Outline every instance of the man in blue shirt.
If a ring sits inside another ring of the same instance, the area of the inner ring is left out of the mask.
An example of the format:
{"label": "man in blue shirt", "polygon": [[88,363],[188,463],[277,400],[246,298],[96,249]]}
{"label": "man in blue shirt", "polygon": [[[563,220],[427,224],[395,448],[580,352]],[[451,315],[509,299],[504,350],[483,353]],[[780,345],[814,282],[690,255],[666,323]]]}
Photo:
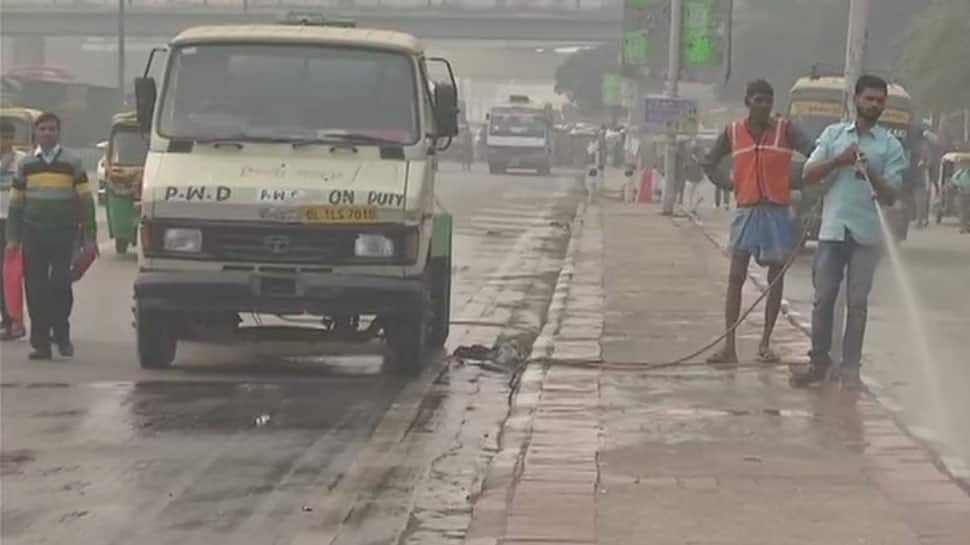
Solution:
{"label": "man in blue shirt", "polygon": [[896,199],[909,163],[901,144],[891,133],[876,124],[885,109],[888,92],[887,82],[875,76],[864,75],[856,82],[854,99],[857,113],[855,122],[840,122],[827,127],[820,136],[815,149],[806,163],[803,178],[806,184],[827,180],[828,187],[823,198],[823,212],[813,273],[815,287],[811,360],[809,370],[792,375],[792,386],[802,387],[825,380],[832,363],[830,353],[832,342],[835,305],[843,277],[847,274],[847,310],[840,377],[844,388],[853,390],[862,388],[859,372],[868,311],[868,298],[881,252],[882,233],[877,202],[891,206]]}

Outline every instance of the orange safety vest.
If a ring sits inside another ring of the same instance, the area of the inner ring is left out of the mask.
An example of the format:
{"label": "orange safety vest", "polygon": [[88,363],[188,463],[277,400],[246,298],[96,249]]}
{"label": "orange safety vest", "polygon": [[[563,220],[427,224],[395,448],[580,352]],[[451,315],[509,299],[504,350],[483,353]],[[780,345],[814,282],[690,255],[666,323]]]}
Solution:
{"label": "orange safety vest", "polygon": [[791,176],[793,151],[789,136],[789,121],[779,117],[774,120],[757,141],[746,120],[736,121],[729,126],[732,148],[734,188],[738,205],[753,205],[766,201],[780,205],[791,205],[792,174]]}

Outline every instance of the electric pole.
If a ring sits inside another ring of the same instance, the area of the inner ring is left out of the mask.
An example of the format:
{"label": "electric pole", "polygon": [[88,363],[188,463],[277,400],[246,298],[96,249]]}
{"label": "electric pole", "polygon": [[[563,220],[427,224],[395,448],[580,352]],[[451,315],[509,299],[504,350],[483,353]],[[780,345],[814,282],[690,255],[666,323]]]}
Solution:
{"label": "electric pole", "polygon": [[125,2],[128,0],[118,0],[118,10],[117,51],[117,73],[119,93],[120,100],[123,106],[125,99],[125,33]]}
{"label": "electric pole", "polygon": [[854,103],[854,89],[856,81],[863,73],[867,40],[868,35],[867,26],[869,15],[870,0],[850,0],[849,17],[849,26],[847,35],[844,79],[845,77],[845,112],[848,119],[855,118]]}
{"label": "electric pole", "polygon": [[[867,25],[869,17],[869,0],[850,0],[849,21],[846,44],[846,56],[844,77],[845,88],[844,115],[847,120],[853,120],[856,114],[854,101],[856,80],[863,74],[865,62],[865,53],[868,34]],[[837,299],[833,327],[832,360],[837,366],[842,364],[842,352],[847,306],[846,294],[847,290],[847,281],[845,278],[841,284]]]}
{"label": "electric pole", "polygon": [[[681,51],[681,35],[683,11],[682,0],[671,0],[668,60],[668,96],[674,98],[678,96],[679,86]],[[667,144],[664,165],[664,182],[662,208],[662,215],[672,215],[676,201],[677,185],[677,171],[676,158],[677,144],[676,133],[672,128],[667,135]]]}

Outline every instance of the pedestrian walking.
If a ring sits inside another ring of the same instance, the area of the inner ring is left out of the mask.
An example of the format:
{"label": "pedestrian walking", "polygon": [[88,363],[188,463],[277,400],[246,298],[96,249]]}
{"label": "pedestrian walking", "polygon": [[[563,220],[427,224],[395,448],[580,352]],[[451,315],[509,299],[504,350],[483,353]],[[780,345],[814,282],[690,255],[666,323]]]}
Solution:
{"label": "pedestrian walking", "polygon": [[[17,150],[13,146],[16,136],[16,127],[12,122],[4,120],[0,124],[0,248],[6,248],[6,226],[9,206],[13,183],[18,169],[26,154]],[[4,280],[5,275],[4,266],[5,259],[0,256],[0,316],[2,320],[0,324],[0,341],[19,339],[25,336],[25,329],[22,321],[11,316],[6,298]],[[11,289],[23,289],[20,285]]]}
{"label": "pedestrian walking", "polygon": [[847,310],[843,344],[842,367],[839,374],[844,388],[855,391],[863,386],[859,375],[868,311],[868,300],[882,248],[883,237],[877,202],[892,205],[903,185],[903,177],[909,164],[901,143],[890,132],[877,124],[886,106],[888,86],[886,81],[876,76],[864,75],[856,81],[854,97],[857,113],[856,120],[831,124],[821,133],[816,146],[805,165],[804,179],[807,184],[830,180],[823,194],[823,210],[813,273],[815,291],[812,324],[812,343],[810,368],[792,375],[792,386],[802,387],[825,380],[832,365],[831,354],[835,305],[843,278],[847,273],[846,296]]}
{"label": "pedestrian walking", "polygon": [[6,232],[8,249],[22,248],[24,257],[27,303],[31,322],[30,339],[33,350],[28,357],[33,360],[43,360],[52,358],[51,343],[52,339],[62,356],[69,357],[75,353],[70,335],[69,318],[73,304],[72,277],[71,270],[74,252],[80,239],[88,245],[96,240],[95,208],[87,177],[79,156],[60,145],[60,119],[53,113],[44,113],[35,120],[35,134],[38,146],[32,155],[22,161],[14,178]]}
{"label": "pedestrian walking", "polygon": [[704,179],[704,174],[699,162],[704,152],[694,140],[690,146],[690,154],[686,157],[685,174],[685,186],[686,203],[685,207],[688,213],[693,215],[697,213],[697,208],[704,198],[697,196],[697,190]]}
{"label": "pedestrian walking", "polygon": [[970,164],[962,163],[960,168],[955,171],[951,179],[951,182],[958,192],[958,198],[960,221],[960,233],[965,234],[970,234]]}
{"label": "pedestrian walking", "polygon": [[[768,268],[768,277],[772,287],[766,302],[764,330],[758,350],[758,361],[773,363],[781,359],[771,350],[770,340],[781,306],[783,291],[783,265],[795,249],[797,233],[790,216],[792,185],[792,158],[796,150],[806,155],[811,152],[811,143],[785,118],[772,115],[774,90],[766,80],[756,80],[747,85],[745,103],[749,110],[748,117],[727,126],[700,165],[706,174],[717,187],[728,189],[731,183],[717,167],[721,161],[729,156],[733,158],[733,185],[738,206],[731,228],[731,260],[724,321],[729,330],[740,318],[742,292],[752,256],[760,266]],[[737,363],[736,334],[732,329],[727,335],[724,347],[708,359],[710,364]]]}

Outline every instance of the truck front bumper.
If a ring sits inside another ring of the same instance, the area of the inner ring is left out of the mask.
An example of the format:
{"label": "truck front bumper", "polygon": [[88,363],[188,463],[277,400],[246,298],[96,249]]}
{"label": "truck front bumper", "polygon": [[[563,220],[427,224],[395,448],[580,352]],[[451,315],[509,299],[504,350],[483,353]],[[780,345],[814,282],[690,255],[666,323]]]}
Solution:
{"label": "truck front bumper", "polygon": [[425,288],[421,278],[406,278],[355,276],[330,273],[296,274],[272,274],[243,271],[167,271],[139,273],[134,285],[134,297],[143,310],[195,313],[210,312],[230,312],[272,314],[356,315],[363,314],[381,315],[399,313],[418,308],[425,301]]}

